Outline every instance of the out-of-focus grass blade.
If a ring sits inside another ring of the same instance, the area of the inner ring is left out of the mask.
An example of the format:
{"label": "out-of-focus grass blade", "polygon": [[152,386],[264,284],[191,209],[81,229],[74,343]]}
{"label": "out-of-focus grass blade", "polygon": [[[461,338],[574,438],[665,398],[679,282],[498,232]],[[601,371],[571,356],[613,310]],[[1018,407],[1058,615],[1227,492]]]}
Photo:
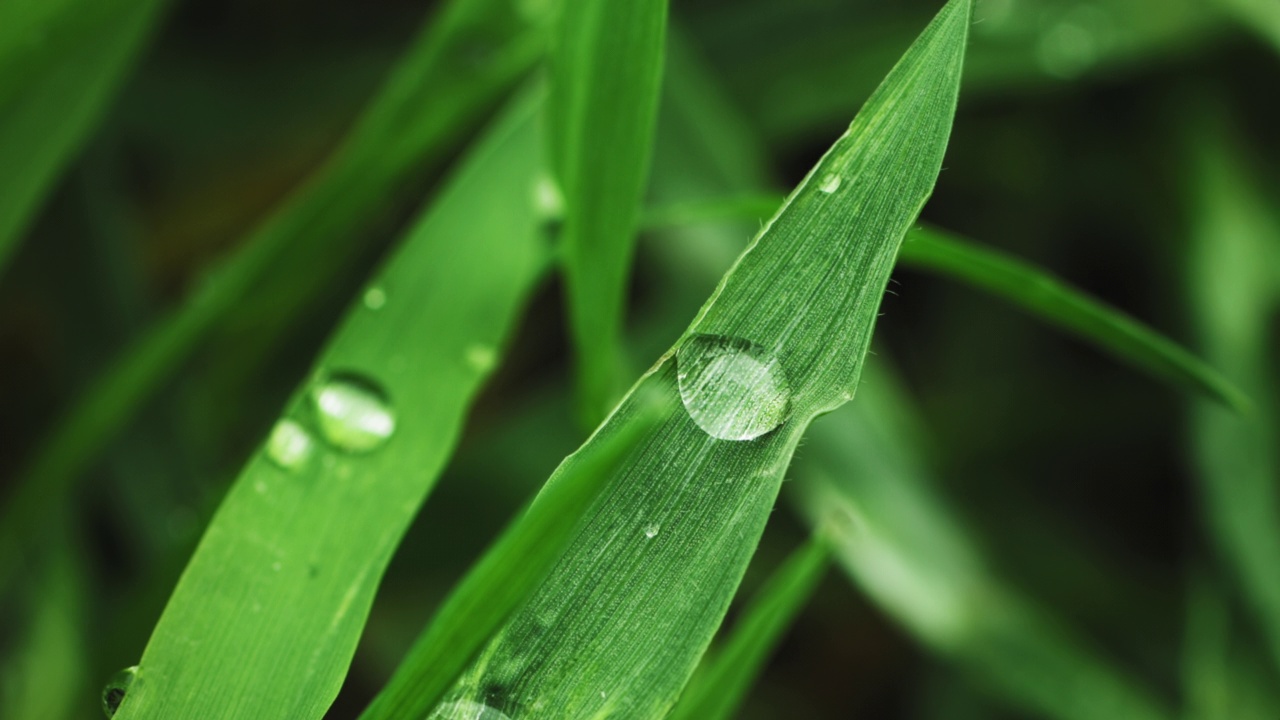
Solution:
{"label": "out-of-focus grass blade", "polygon": [[68,720],[85,716],[86,712],[95,702],[85,690],[87,657],[85,632],[87,628],[84,600],[87,596],[82,576],[63,523],[58,532],[57,544],[49,554],[50,561],[42,567],[25,589],[31,604],[30,621],[22,628],[20,640],[11,648],[5,648],[4,665],[0,674],[0,705],[5,717],[50,720]]}
{"label": "out-of-focus grass blade", "polygon": [[855,403],[815,424],[800,472],[802,504],[813,522],[828,524],[837,560],[868,596],[926,645],[984,684],[995,687],[1004,699],[1044,717],[1071,720],[1110,718],[1157,720],[1171,715],[1146,689],[1083,645],[1066,626],[999,581],[985,567],[972,539],[929,485],[919,449],[913,446],[909,411],[888,377],[870,366]]}
{"label": "out-of-focus grass blade", "polygon": [[1274,663],[1280,668],[1280,520],[1280,426],[1277,422],[1276,352],[1271,333],[1280,292],[1270,262],[1280,244],[1280,227],[1273,207],[1253,185],[1218,129],[1209,123],[1194,138],[1192,244],[1189,267],[1194,312],[1207,357],[1255,399],[1255,412],[1244,418],[1207,404],[1196,404],[1192,416],[1193,445],[1208,521],[1219,550],[1234,571],[1268,641]]}
{"label": "out-of-focus grass blade", "polygon": [[[904,266],[932,271],[962,281],[1001,297],[1055,326],[1098,347],[1135,368],[1180,387],[1198,392],[1245,413],[1251,405],[1244,392],[1213,368],[1181,346],[1119,310],[1109,306],[1060,281],[1046,271],[998,251],[986,248],[937,228],[919,226],[908,233],[898,259]],[[656,229],[697,223],[760,217],[782,201],[771,195],[748,195],[660,206],[644,213],[646,229]]]}
{"label": "out-of-focus grass blade", "polygon": [[383,570],[459,436],[468,403],[492,367],[523,300],[548,261],[533,189],[543,163],[535,120],[537,104],[525,100],[509,112],[449,184],[335,335],[307,384],[296,395],[260,453],[251,460],[223,502],[182,577],[144,652],[136,681],[122,704],[118,718],[320,718],[338,691]]}
{"label": "out-of-focus grass blade", "polygon": [[1217,371],[1185,349],[1115,308],[1110,307],[1063,283],[1045,271],[1012,257],[933,228],[918,228],[909,234],[901,253],[901,261],[909,266],[938,272],[964,281],[1030,311],[1036,316],[1106,351],[1114,357],[1140,370],[1212,398],[1238,411],[1247,411],[1250,401],[1240,389]]}
{"label": "out-of-focus grass blade", "polygon": [[[807,2],[777,3],[770,0],[742,0],[734,4],[734,22],[726,22],[718,6],[694,6],[684,15],[704,44],[735,100],[772,146],[803,144],[811,133],[838,122],[872,90],[881,68],[890,66],[902,42],[913,33],[928,4]],[[1042,90],[1069,82],[1084,82],[1170,63],[1210,44],[1226,24],[1222,11],[1206,0],[1041,0],[1037,2],[991,2],[977,5],[964,89],[973,97]],[[768,52],[742,52],[753,47],[769,47]]]}
{"label": "out-of-focus grass blade", "polygon": [[160,15],[166,0],[8,0],[0,5],[0,271],[59,174],[97,122]]}
{"label": "out-of-focus grass blade", "polygon": [[547,484],[524,515],[509,527],[452,593],[407,654],[389,682],[361,716],[362,720],[386,720],[423,717],[430,712],[487,640],[498,630],[504,620],[533,592],[565,550],[579,526],[573,519],[584,517],[606,483],[641,438],[650,431],[658,419],[656,408],[650,416],[639,415],[636,422],[602,443],[584,448],[565,460],[555,482]]}
{"label": "out-of-focus grass blade", "polygon": [[772,216],[784,200],[781,196],[763,193],[758,195],[735,196],[668,204],[646,209],[643,214],[641,224],[646,231],[660,230],[695,224],[745,219],[765,219]]}
{"label": "out-of-focus grass blade", "polygon": [[1217,0],[1217,4],[1221,6],[1251,28],[1259,35],[1280,51],[1280,4],[1267,0]]}
{"label": "out-of-focus grass blade", "polygon": [[1232,632],[1234,626],[1227,595],[1206,576],[1194,577],[1190,587],[1182,662],[1182,684],[1185,720],[1269,720],[1280,716],[1280,690],[1275,686],[1274,675],[1261,655],[1242,651],[1241,636]]}
{"label": "out-of-focus grass blade", "polygon": [[661,78],[668,0],[576,0],[562,3],[552,49],[551,95],[548,110],[553,161],[565,210],[561,234],[571,330],[579,366],[581,416],[592,427],[604,417],[622,388],[621,327],[639,209],[648,174]]}
{"label": "out-of-focus grass blade", "polygon": [[705,670],[696,675],[670,715],[668,720],[726,720],[733,717],[777,643],[807,602],[827,569],[830,553],[825,539],[816,533],[805,546],[795,551],[767,582],[744,612],[724,646],[703,660]]}
{"label": "out-of-focus grass blade", "polygon": [[[38,531],[53,507],[65,504],[87,463],[129,422],[137,408],[170,377],[215,324],[275,268],[315,285],[329,277],[320,266],[339,264],[362,239],[356,228],[375,214],[393,188],[418,166],[438,158],[445,144],[531,67],[543,44],[543,34],[510,4],[501,0],[455,0],[422,32],[342,147],[313,179],[243,241],[242,247],[213,270],[197,293],[135,341],[87,390],[34,453],[13,496],[6,500],[0,528],[0,588],[7,585],[25,549],[36,546],[27,536]],[[477,36],[492,39],[480,64],[472,60]]]}
{"label": "out-of-focus grass blade", "polygon": [[432,718],[474,718],[480,712],[499,712],[511,717],[661,717],[670,709],[722,619],[768,519],[789,460],[812,417],[847,402],[855,386],[897,248],[932,189],[950,133],[971,13],[969,0],[951,0],[923,32],[850,126],[726,275],[683,336],[636,385],[590,442],[600,443],[622,431],[651,395],[684,405],[644,439],[636,459],[614,477],[599,506],[547,580],[484,651]]}

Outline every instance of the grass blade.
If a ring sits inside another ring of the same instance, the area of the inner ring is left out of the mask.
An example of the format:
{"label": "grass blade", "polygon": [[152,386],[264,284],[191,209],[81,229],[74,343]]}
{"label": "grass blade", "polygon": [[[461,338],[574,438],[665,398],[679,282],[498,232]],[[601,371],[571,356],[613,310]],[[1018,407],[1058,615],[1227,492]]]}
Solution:
{"label": "grass blade", "polygon": [[734,716],[775,646],[809,599],[827,570],[830,554],[826,540],[816,534],[806,545],[796,551],[778,568],[746,609],[725,646],[704,662],[705,672],[696,676],[671,714],[668,720],[726,720]]}
{"label": "grass blade", "polygon": [[1039,268],[989,248],[984,248],[938,229],[918,228],[909,235],[901,254],[901,260],[910,267],[928,270],[956,278],[1025,309],[1047,322],[1100,348],[1134,368],[1214,399],[1233,409],[1246,412],[1250,406],[1247,396],[1235,385],[1210,366],[1177,344],[1118,310],[1108,306],[1065,284]]}
{"label": "grass blade", "polygon": [[339,689],[383,569],[459,436],[467,407],[488,372],[524,298],[548,261],[532,194],[542,163],[533,102],[521,102],[493,131],[425,215],[323,353],[313,379],[296,394],[262,453],[252,458],[222,504],[178,584],[141,660],[138,679],[123,701],[118,718],[305,718],[322,716]]}
{"label": "grass blade", "polygon": [[166,0],[9,0],[0,6],[0,127],[0,241],[0,271],[3,267],[59,174],[100,118],[161,14]]}
{"label": "grass blade", "polygon": [[511,716],[658,718],[670,709],[724,615],[774,505],[786,466],[812,417],[847,402],[857,378],[897,249],[936,181],[954,113],[971,10],[968,0],[953,0],[942,9],[851,125],[726,276],[677,345],[656,363],[589,442],[600,443],[621,431],[651,394],[685,406],[646,437],[636,460],[614,477],[601,503],[546,582],[504,628],[433,716],[437,720],[473,716],[485,708]]}
{"label": "grass blade", "polygon": [[1277,358],[1270,333],[1279,296],[1272,266],[1262,260],[1273,257],[1280,246],[1280,225],[1264,195],[1256,189],[1220,134],[1196,138],[1190,274],[1196,319],[1209,358],[1256,399],[1257,411],[1243,418],[1202,403],[1192,408],[1193,449],[1210,529],[1227,564],[1231,566],[1267,640],[1275,666],[1280,668],[1280,536],[1280,461],[1276,440],[1280,433],[1277,415],[1275,373]]}
{"label": "grass blade", "polygon": [[431,711],[484,644],[545,577],[574,536],[577,525],[567,519],[584,517],[607,481],[657,419],[643,417],[615,437],[566,458],[556,483],[548,484],[521,518],[511,525],[464,578],[417,640],[386,686],[361,716],[361,720],[386,720],[409,717],[422,717]]}
{"label": "grass blade", "polygon": [[621,385],[622,361],[620,353],[622,316],[639,209],[648,174],[661,79],[667,0],[634,0],[626,3],[607,0],[577,0],[562,4],[552,57],[552,85],[549,112],[551,126],[552,156],[565,205],[562,239],[571,331],[579,365],[581,414],[589,427],[597,424],[616,400]]}
{"label": "grass blade", "polygon": [[[264,278],[283,265],[291,277],[320,286],[363,238],[355,230],[385,203],[387,194],[413,170],[438,157],[448,141],[531,67],[542,47],[542,36],[505,3],[494,0],[455,0],[419,37],[337,154],[310,182],[244,240],[238,251],[212,270],[202,288],[144,334],[108,366],[36,450],[13,496],[5,503],[0,529],[0,588],[7,586],[27,549],[40,545],[28,539],[54,507],[68,503],[75,484],[91,461],[129,421],[136,411],[180,366],[206,336]],[[495,37],[495,45],[489,61],[460,74],[456,58],[471,51],[474,36]]]}
{"label": "grass blade", "polygon": [[1000,581],[986,569],[975,543],[929,484],[927,473],[919,464],[920,451],[910,442],[910,418],[889,377],[876,373],[860,386],[858,402],[816,423],[802,469],[802,504],[813,523],[830,526],[835,555],[843,568],[874,602],[905,626],[921,643],[987,685],[995,687],[1006,700],[1039,716],[1063,720],[1095,720],[1099,718],[1158,720],[1172,716],[1152,694],[1081,642],[1068,627]]}

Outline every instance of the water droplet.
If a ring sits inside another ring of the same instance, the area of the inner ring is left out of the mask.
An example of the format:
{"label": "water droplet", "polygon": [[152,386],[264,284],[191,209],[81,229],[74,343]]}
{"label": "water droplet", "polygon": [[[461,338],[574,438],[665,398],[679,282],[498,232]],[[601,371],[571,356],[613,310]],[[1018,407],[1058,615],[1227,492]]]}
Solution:
{"label": "water droplet", "polygon": [[293,471],[305,465],[313,453],[315,444],[309,433],[299,424],[291,420],[284,419],[277,422],[268,439],[266,446],[267,457],[275,464],[283,469]]}
{"label": "water droplet", "polygon": [[336,448],[348,452],[368,452],[380,446],[394,433],[396,422],[388,398],[379,386],[361,376],[348,373],[340,373],[329,376],[312,390],[311,398],[321,436]]}
{"label": "water droplet", "polygon": [[493,368],[496,362],[497,356],[496,352],[492,346],[477,344],[471,346],[466,350],[465,359],[468,365],[478,372],[486,372]]}
{"label": "water droplet", "polygon": [[647,538],[651,539],[657,536],[661,529],[661,525],[657,523],[649,523],[644,529],[644,533]]}
{"label": "water droplet", "polygon": [[136,679],[138,672],[138,666],[133,666],[120,671],[111,677],[103,688],[101,697],[104,714],[109,718],[115,715],[124,699],[130,687]]}
{"label": "water droplet", "polygon": [[507,715],[489,706],[471,701],[466,700],[439,705],[427,720],[511,720]]}
{"label": "water droplet", "polygon": [[822,178],[819,190],[826,194],[832,194],[838,190],[841,184],[842,180],[840,175],[833,173],[829,173]]}
{"label": "water droplet", "polygon": [[534,205],[536,210],[545,220],[552,221],[562,219],[564,212],[564,198],[558,183],[548,173],[539,176],[534,185]]}
{"label": "water droplet", "polygon": [[776,358],[759,345],[740,338],[700,334],[689,337],[679,349],[677,355],[679,389],[685,409],[700,428],[716,439],[739,441],[755,439],[775,429],[787,419],[790,409],[791,387]]}
{"label": "water droplet", "polygon": [[379,310],[386,304],[387,298],[386,292],[381,288],[376,286],[370,288],[364,293],[363,300],[363,304],[370,310]]}

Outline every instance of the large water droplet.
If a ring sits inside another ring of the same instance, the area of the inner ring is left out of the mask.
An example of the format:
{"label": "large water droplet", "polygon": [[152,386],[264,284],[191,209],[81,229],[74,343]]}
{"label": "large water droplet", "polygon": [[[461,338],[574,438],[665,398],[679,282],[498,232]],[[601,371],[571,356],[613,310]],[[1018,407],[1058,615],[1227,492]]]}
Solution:
{"label": "large water droplet", "polygon": [[300,425],[292,420],[285,419],[280,421],[274,426],[266,445],[267,458],[283,469],[293,471],[305,465],[314,452],[315,443],[309,433]]}
{"label": "large water droplet", "polygon": [[104,714],[109,718],[114,716],[122,703],[130,687],[136,679],[138,672],[137,666],[133,666],[120,671],[111,677],[103,688],[101,697]]}
{"label": "large water droplet", "polygon": [[651,539],[657,536],[661,529],[661,525],[657,523],[651,523],[645,526],[644,531],[646,538]]}
{"label": "large water droplet", "polygon": [[429,716],[428,720],[511,720],[507,715],[489,706],[471,701],[464,700],[457,702],[443,704],[437,707],[433,713]]}
{"label": "large water droplet", "polygon": [[364,377],[348,373],[340,373],[329,376],[312,390],[311,398],[321,436],[337,449],[348,452],[368,452],[380,446],[394,433],[396,421],[387,396],[380,387]]}
{"label": "large water droplet", "polygon": [[819,186],[819,190],[825,194],[832,194],[838,190],[841,184],[842,180],[840,175],[833,173],[829,173],[823,177]]}
{"label": "large water droplet", "polygon": [[790,409],[791,387],[776,358],[759,345],[740,338],[700,334],[689,337],[677,352],[679,390],[685,409],[700,428],[717,439],[739,441],[752,440],[774,430],[787,419]]}

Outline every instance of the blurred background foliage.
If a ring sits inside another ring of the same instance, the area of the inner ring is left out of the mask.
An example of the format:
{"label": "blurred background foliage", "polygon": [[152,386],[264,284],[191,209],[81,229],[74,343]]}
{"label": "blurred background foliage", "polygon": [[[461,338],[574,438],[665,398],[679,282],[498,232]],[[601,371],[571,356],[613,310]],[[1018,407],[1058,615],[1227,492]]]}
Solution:
{"label": "blurred background foliage", "polygon": [[[243,286],[232,287],[135,413],[111,420],[107,445],[23,519],[0,592],[0,716],[21,718],[91,717],[104,678],[136,661],[177,576],[228,483],[264,435],[343,310],[505,91],[536,64],[537,43],[511,50],[546,3],[469,3],[478,9],[424,73],[422,107],[453,115],[403,150],[402,170],[383,171],[346,137],[406,132],[407,117],[358,120],[424,24],[451,15],[418,0],[186,0],[102,3],[103,17],[59,18],[60,3],[20,2],[0,32],[0,174],[3,193],[0,300],[0,503],[12,504],[39,451],[88,390],[163,317],[217,290],[214,267],[244,248],[268,218],[346,153],[350,182],[310,196],[345,211],[330,241],[282,245]],[[1277,530],[1275,434],[1177,394],[993,299],[932,275],[900,270],[884,303],[875,352],[899,377],[868,376],[913,404],[914,463],[929,468],[928,502],[961,519],[989,570],[1087,637],[1086,645],[1187,718],[1277,718],[1280,682],[1275,592],[1240,581],[1239,559]],[[1280,18],[1273,0],[981,0],[948,161],[923,219],[1037,263],[1194,348],[1252,393],[1263,421],[1275,406],[1276,290],[1280,283]],[[651,188],[651,206],[793,187],[838,133],[939,4],[923,0],[681,0],[675,4]],[[550,279],[536,296],[501,370],[473,412],[462,447],[392,564],[333,718],[354,717],[394,668],[424,616],[522,502],[584,436],[573,420],[561,286]],[[929,646],[835,571],[830,572],[751,692],[741,717],[1018,718],[1044,715],[983,672],[982,647],[949,653]],[[755,227],[731,222],[645,232],[639,245],[627,326],[633,369],[645,367],[675,338]],[[784,503],[776,514],[743,588],[748,594],[807,533],[803,519]],[[25,109],[60,92],[80,103],[30,121]],[[91,44],[129,39],[137,44],[95,54]],[[362,194],[347,192],[371,177],[387,177]],[[1232,263],[1213,259],[1222,247],[1235,247]]]}

